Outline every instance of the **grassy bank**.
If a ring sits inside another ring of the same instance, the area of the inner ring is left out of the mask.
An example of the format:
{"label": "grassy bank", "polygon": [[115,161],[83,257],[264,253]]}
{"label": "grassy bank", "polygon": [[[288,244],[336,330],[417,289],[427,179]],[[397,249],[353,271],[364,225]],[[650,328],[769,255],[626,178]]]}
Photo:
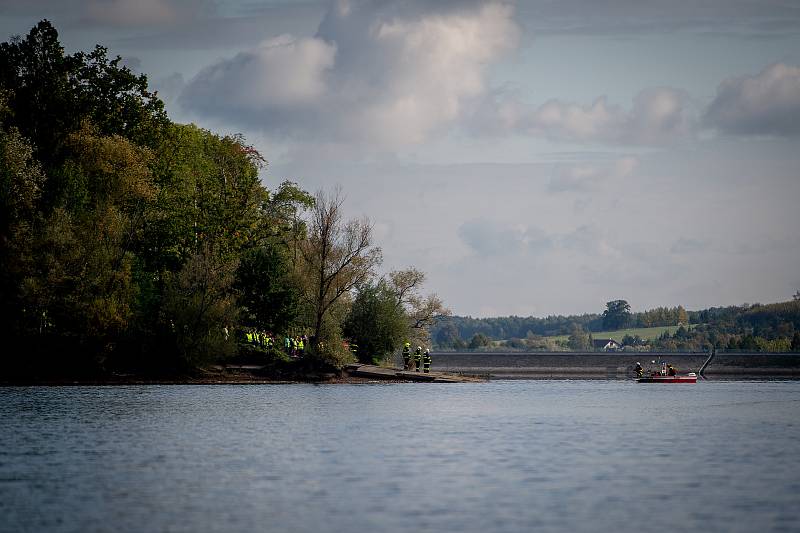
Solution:
{"label": "grassy bank", "polygon": [[[592,337],[596,339],[605,338],[611,338],[620,343],[625,335],[638,336],[645,340],[653,340],[659,337],[666,331],[671,335],[675,333],[680,326],[675,325],[673,326],[661,326],[645,328],[630,328],[612,331],[591,332]],[[560,341],[566,341],[570,337],[567,335],[559,335],[561,336],[546,337],[544,338]],[[689,328],[694,327],[690,324]]]}

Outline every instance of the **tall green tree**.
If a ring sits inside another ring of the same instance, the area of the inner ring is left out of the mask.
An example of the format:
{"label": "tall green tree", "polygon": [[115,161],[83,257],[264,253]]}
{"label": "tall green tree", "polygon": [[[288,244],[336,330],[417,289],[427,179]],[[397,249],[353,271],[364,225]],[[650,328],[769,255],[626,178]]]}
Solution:
{"label": "tall green tree", "polygon": [[343,334],[357,345],[356,355],[361,362],[372,363],[383,359],[391,355],[402,343],[407,334],[408,326],[408,318],[402,306],[398,306],[396,294],[383,279],[376,283],[365,283],[359,287],[346,320],[343,325]]}
{"label": "tall green tree", "polygon": [[282,251],[277,245],[254,248],[245,252],[237,270],[235,286],[238,302],[241,309],[240,316],[242,325],[260,330],[278,333],[286,332],[298,321],[300,314],[300,290],[292,276],[291,265],[286,251]]}
{"label": "tall green tree", "polygon": [[141,205],[152,199],[155,193],[149,168],[151,152],[119,136],[103,136],[86,123],[82,129],[71,134],[67,140],[70,156],[63,165],[76,189],[69,194],[74,200],[57,207],[39,221],[29,236],[34,258],[21,281],[25,305],[21,315],[27,322],[24,328],[28,335],[45,336],[57,343],[69,338],[74,349],[105,356],[113,351],[115,342],[127,328],[132,315],[137,289],[132,277],[135,242],[141,238],[143,221]]}
{"label": "tall green tree", "polygon": [[58,167],[65,157],[64,143],[68,135],[80,128],[80,124],[87,119],[94,123],[103,135],[120,135],[138,144],[154,147],[159,141],[161,131],[169,123],[162,103],[147,87],[147,78],[121,65],[121,57],[109,59],[105,48],[99,46],[89,53],[66,54],[58,38],[58,33],[49,21],[43,19],[25,36],[0,44],[0,87],[9,93],[9,107],[13,110],[12,123],[36,148],[37,157],[47,169]]}
{"label": "tall green tree", "polygon": [[45,179],[40,165],[33,156],[33,148],[14,126],[7,127],[4,120],[7,116],[8,111],[0,91],[0,331],[6,341],[8,352],[14,352],[14,341],[23,334],[24,326],[23,316],[26,309],[22,288],[24,276],[35,265],[36,260],[32,253],[32,240],[38,218],[37,207]]}
{"label": "tall green tree", "polygon": [[571,326],[571,330],[568,339],[568,347],[572,350],[580,351],[583,350],[588,350],[592,348],[589,334],[578,324],[575,323]]}
{"label": "tall green tree", "polygon": [[193,254],[178,273],[166,275],[166,292],[160,316],[163,326],[170,333],[167,337],[175,343],[171,346],[172,355],[177,355],[176,364],[190,369],[232,355],[235,351],[235,337],[233,333],[238,313],[233,285],[237,262],[236,258],[219,252],[210,245],[206,245]]}
{"label": "tall green tree", "polygon": [[468,345],[469,349],[477,349],[491,345],[491,340],[485,335],[481,333],[476,333],[471,339]]}
{"label": "tall green tree", "polygon": [[613,300],[606,303],[606,309],[602,315],[603,323],[603,327],[608,330],[616,330],[624,328],[629,324],[631,316],[630,308],[631,308],[627,301],[623,300]]}

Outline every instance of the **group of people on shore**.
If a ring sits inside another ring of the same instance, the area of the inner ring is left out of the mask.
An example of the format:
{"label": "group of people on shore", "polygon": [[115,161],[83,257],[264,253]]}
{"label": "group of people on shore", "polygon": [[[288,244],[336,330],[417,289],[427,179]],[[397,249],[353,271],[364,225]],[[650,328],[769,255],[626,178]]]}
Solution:
{"label": "group of people on shore", "polygon": [[427,347],[423,352],[422,346],[418,346],[412,354],[411,349],[411,344],[405,341],[402,352],[404,364],[404,370],[409,371],[414,370],[417,372],[429,373],[432,362],[430,351]]}
{"label": "group of people on shore", "polygon": [[[285,353],[291,357],[296,358],[302,357],[305,353],[306,346],[308,345],[308,339],[307,335],[288,336],[283,337],[283,349]],[[271,349],[276,347],[277,340],[275,336],[271,333],[259,331],[249,331],[245,333],[245,339],[248,344],[259,346],[264,349]]]}
{"label": "group of people on shore", "polygon": [[[402,351],[404,370],[429,373],[432,362],[432,357],[429,349],[423,349],[420,345],[412,352],[410,342],[405,342]],[[254,330],[244,332],[244,339],[246,343],[266,350],[275,349],[280,338],[268,332]],[[283,336],[283,351],[292,358],[304,357],[306,349],[309,345],[309,338],[305,335],[288,336]],[[343,347],[357,357],[358,347],[356,343],[344,341]],[[321,342],[319,348],[323,347]]]}

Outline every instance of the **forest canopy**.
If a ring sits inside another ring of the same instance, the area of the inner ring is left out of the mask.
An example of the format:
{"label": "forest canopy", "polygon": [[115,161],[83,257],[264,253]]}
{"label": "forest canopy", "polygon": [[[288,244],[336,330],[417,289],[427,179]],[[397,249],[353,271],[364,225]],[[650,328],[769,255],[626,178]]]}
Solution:
{"label": "forest canopy", "polygon": [[[200,127],[173,123],[143,74],[135,74],[100,45],[91,51],[66,54],[53,25],[42,20],[28,35],[0,44],[0,311],[8,364],[26,371],[46,365],[55,372],[126,370],[157,372],[182,372],[235,357],[286,358],[282,340],[305,339],[303,364],[307,368],[335,367],[356,358],[371,361],[391,355],[405,339],[427,342],[427,328],[435,318],[448,313],[438,298],[419,294],[424,276],[412,268],[380,279],[381,250],[374,242],[369,219],[346,220],[342,212],[343,196],[338,189],[310,194],[290,180],[268,190],[260,181],[267,160],[241,136],[221,136]],[[416,282],[410,287],[399,287],[391,281],[409,271]],[[360,319],[376,309],[384,314],[372,328]]]}

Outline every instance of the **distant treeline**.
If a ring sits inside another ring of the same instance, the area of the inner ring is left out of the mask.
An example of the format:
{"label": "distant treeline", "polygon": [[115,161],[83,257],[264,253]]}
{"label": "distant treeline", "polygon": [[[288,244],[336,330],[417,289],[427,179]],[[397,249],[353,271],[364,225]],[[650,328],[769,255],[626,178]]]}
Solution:
{"label": "distant treeline", "polygon": [[[448,317],[439,324],[432,333],[437,341],[446,341],[457,333],[459,338],[468,339],[479,333],[495,340],[514,338],[525,338],[532,335],[547,336],[569,335],[576,324],[588,332],[596,332],[606,330],[603,313],[592,314],[588,313],[580,315],[551,315],[543,318],[511,316],[505,317],[477,318],[457,316]],[[629,320],[621,327],[643,327],[666,326],[703,322],[705,314],[714,309],[698,312],[688,312],[681,306],[672,308],[661,307],[643,312],[632,313]]]}
{"label": "distant treeline", "polygon": [[[549,316],[544,318],[515,316],[484,318],[453,316],[443,319],[432,331],[433,338],[439,348],[473,348],[482,347],[492,341],[504,341],[504,346],[518,349],[589,348],[592,333],[603,331],[681,325],[673,334],[666,332],[656,339],[650,341],[628,336],[614,339],[631,347],[666,350],[701,350],[713,347],[720,349],[762,351],[786,351],[800,349],[800,298],[789,301],[765,305],[759,304],[709,308],[697,311],[687,311],[681,306],[671,308],[661,307],[642,312],[624,313],[614,327],[609,327],[609,310],[614,302],[608,302],[609,308],[604,313],[563,316]],[[566,342],[559,344],[545,342],[546,337],[569,336],[575,347]]]}

